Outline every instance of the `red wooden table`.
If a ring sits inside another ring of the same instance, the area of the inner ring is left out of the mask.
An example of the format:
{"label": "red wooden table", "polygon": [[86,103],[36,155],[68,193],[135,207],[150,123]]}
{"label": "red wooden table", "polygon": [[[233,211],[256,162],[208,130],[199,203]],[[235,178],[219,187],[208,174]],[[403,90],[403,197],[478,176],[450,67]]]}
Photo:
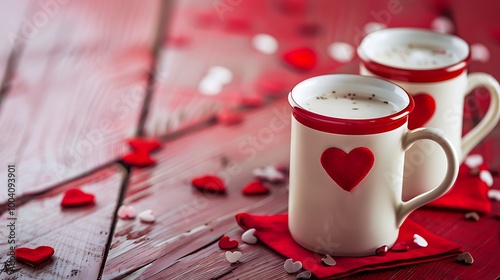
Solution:
{"label": "red wooden table", "polygon": [[[464,38],[471,44],[483,44],[489,51],[489,59],[472,60],[470,71],[488,72],[500,80],[500,22],[497,18],[500,5],[494,1],[353,1],[228,1],[83,1],[54,1],[19,1],[1,4],[0,47],[0,160],[1,164],[0,219],[6,226],[10,216],[7,186],[7,165],[16,165],[15,244],[19,247],[53,246],[55,253],[50,259],[35,267],[17,261],[15,273],[9,274],[5,265],[0,271],[0,279],[295,279],[283,270],[284,258],[264,245],[239,245],[243,256],[237,265],[230,265],[216,243],[223,234],[239,240],[242,232],[233,218],[236,213],[274,214],[286,212],[288,195],[286,184],[270,186],[270,195],[252,197],[241,195],[241,188],[253,178],[252,169],[269,165],[287,165],[289,158],[290,111],[286,98],[287,91],[301,79],[325,73],[356,73],[357,59],[338,60],[328,55],[328,46],[334,42],[345,42],[355,48],[367,29],[383,26],[435,27],[437,17],[447,18],[454,28],[449,31]],[[476,222],[465,220],[463,211],[424,208],[413,213],[410,217],[435,234],[460,244],[474,256],[475,263],[467,267],[452,258],[421,264],[356,274],[350,279],[497,279],[500,275],[500,221],[491,214],[484,215]],[[133,136],[153,137],[162,140],[163,148],[152,154],[158,164],[145,168],[130,168],[119,159],[129,151],[125,140]],[[495,178],[493,188],[500,189],[500,125],[473,151],[482,155]],[[216,95],[201,94],[197,86],[212,66],[224,66],[232,71],[232,80]],[[193,177],[208,173],[219,174],[228,185],[225,196],[197,192],[189,184]],[[316,66],[308,70],[298,70],[283,62],[282,55],[287,51],[303,47],[313,49],[317,56]],[[477,90],[468,96],[464,125],[466,131],[481,118],[488,103],[483,90]],[[65,191],[76,187],[95,195],[96,205],[69,209],[59,206]],[[123,220],[115,216],[121,204],[133,205],[138,211],[152,209],[156,217],[155,224],[141,223],[139,219]],[[271,34],[278,39],[278,51],[272,54],[259,53],[251,46],[251,37],[259,33]],[[240,124],[229,125],[216,121],[219,112],[236,111],[244,118]],[[2,225],[0,232],[0,261],[5,264],[9,251],[7,228]],[[243,106],[248,99],[263,101],[260,106]],[[492,201],[493,213],[500,213],[500,202]]]}

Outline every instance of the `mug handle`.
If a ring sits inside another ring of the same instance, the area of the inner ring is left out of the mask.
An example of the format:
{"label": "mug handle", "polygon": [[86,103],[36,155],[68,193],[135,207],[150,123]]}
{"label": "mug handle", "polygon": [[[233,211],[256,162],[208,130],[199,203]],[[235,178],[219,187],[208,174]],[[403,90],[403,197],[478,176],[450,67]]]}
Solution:
{"label": "mug handle", "polygon": [[410,213],[416,209],[426,204],[431,201],[436,199],[448,192],[457,178],[459,165],[457,156],[450,141],[441,135],[443,135],[442,131],[432,128],[419,128],[411,131],[407,131],[403,136],[402,141],[402,148],[406,151],[414,142],[426,139],[436,142],[444,151],[447,159],[447,171],[443,180],[440,185],[431,190],[421,194],[405,202],[402,202],[399,206],[396,219],[397,225],[399,227]]}
{"label": "mug handle", "polygon": [[473,73],[468,75],[467,80],[467,88],[464,94],[467,94],[475,88],[482,86],[486,87],[490,93],[490,104],[487,112],[483,119],[462,138],[462,143],[461,147],[462,151],[460,161],[462,162],[468,153],[484,138],[491,132],[498,122],[500,118],[500,88],[499,84],[491,75],[483,73]]}

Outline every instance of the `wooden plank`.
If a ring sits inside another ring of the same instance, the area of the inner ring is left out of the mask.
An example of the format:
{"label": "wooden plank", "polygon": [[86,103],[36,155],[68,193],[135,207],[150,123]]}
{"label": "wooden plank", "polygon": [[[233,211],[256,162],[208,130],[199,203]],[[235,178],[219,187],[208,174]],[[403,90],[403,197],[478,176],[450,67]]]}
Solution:
{"label": "wooden plank", "polygon": [[[219,220],[234,219],[234,214],[264,203],[272,203],[277,196],[281,195],[284,186],[271,186],[272,195],[261,197],[248,197],[242,195],[241,188],[252,179],[251,171],[257,167],[288,162],[289,154],[289,129],[290,115],[288,103],[284,99],[274,106],[265,108],[258,112],[249,114],[241,125],[227,127],[218,125],[199,131],[165,144],[164,149],[154,155],[159,164],[151,169],[133,170],[124,203],[133,206],[139,210],[151,209],[156,213],[157,221],[154,225],[144,225],[123,220],[117,223],[103,277],[110,278],[121,276],[155,260],[162,251],[173,251],[196,239],[188,238],[181,238],[182,234],[199,227],[203,227]],[[190,185],[190,181],[193,177],[211,173],[220,175],[227,184],[227,195],[208,194],[193,189]],[[141,256],[141,258],[131,258],[131,256]],[[186,255],[190,252],[181,251]]]}
{"label": "wooden plank", "polygon": [[[44,245],[53,247],[55,251],[54,255],[51,259],[34,268],[26,264],[18,262],[16,266],[21,269],[10,276],[16,279],[64,279],[68,278],[81,279],[97,279],[106,251],[106,247],[115,214],[116,206],[125,175],[125,171],[119,165],[113,165],[82,178],[62,185],[42,195],[35,197],[25,204],[16,208],[16,232],[14,240],[17,247],[26,247],[33,248]],[[95,194],[95,205],[76,208],[61,208],[60,203],[65,191],[72,188],[78,188],[85,192]],[[7,259],[10,244],[7,244],[7,233],[3,228],[0,235],[4,237],[0,242],[0,260],[3,264]],[[0,219],[3,223],[7,224],[9,212],[5,210]],[[7,277],[6,271],[0,272],[0,278]]]}
{"label": "wooden plank", "polygon": [[[59,3],[51,14],[36,2],[32,2],[27,17],[45,19],[26,43],[15,71],[10,90],[3,101],[0,117],[0,130],[4,132],[0,144],[3,148],[0,154],[0,161],[6,163],[16,163],[22,179],[18,191],[18,196],[40,192],[59,183],[83,174],[117,159],[127,150],[123,140],[135,132],[147,84],[147,77],[151,67],[151,50],[159,15],[159,1],[150,1],[146,3],[113,1],[104,3],[97,1]],[[6,201],[4,192],[0,196],[0,204]],[[1,168],[0,177],[4,177],[6,170]]]}

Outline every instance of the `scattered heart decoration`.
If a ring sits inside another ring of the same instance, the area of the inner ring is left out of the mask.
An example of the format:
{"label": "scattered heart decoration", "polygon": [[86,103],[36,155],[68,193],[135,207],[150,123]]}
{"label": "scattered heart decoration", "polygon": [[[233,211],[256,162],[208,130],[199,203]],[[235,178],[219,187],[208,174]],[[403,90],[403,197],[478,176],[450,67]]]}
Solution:
{"label": "scattered heart decoration", "polygon": [[392,246],[390,250],[396,252],[405,252],[409,250],[409,247],[407,243],[405,242],[397,242]]}
{"label": "scattered heart decoration", "polygon": [[134,219],[136,215],[136,211],[134,207],[132,206],[121,205],[118,210],[117,212],[117,216],[121,219]]}
{"label": "scattered heart decoration", "polygon": [[430,94],[426,93],[417,93],[413,95],[415,106],[413,112],[409,115],[408,128],[411,129],[415,129],[424,126],[431,118],[434,114],[436,107],[435,100]]}
{"label": "scattered heart decoration", "polygon": [[385,256],[387,253],[389,249],[387,245],[384,245],[380,247],[375,250],[376,255],[381,256]]}
{"label": "scattered heart decoration", "polygon": [[464,217],[466,220],[475,221],[475,222],[479,221],[480,217],[478,213],[473,211],[472,212],[468,212],[464,214]]}
{"label": "scattered heart decoration", "polygon": [[52,247],[48,246],[40,246],[34,249],[25,247],[20,247],[15,249],[15,256],[17,260],[29,264],[33,266],[35,266],[43,262],[48,259],[54,254],[54,250]]}
{"label": "scattered heart decoration", "polygon": [[126,164],[133,167],[137,167],[141,168],[151,166],[156,164],[156,162],[148,153],[144,152],[133,152],[135,153],[130,153],[126,154],[122,157],[122,161]]}
{"label": "scattered heart decoration", "polygon": [[157,139],[137,138],[129,138],[131,139],[127,139],[127,142],[130,147],[133,151],[140,152],[144,152],[149,153],[156,150],[160,149],[162,145]]}
{"label": "scattered heart decoration", "polygon": [[332,266],[336,265],[336,262],[330,255],[326,254],[326,256],[321,259],[321,263],[326,266]]}
{"label": "scattered heart decoration", "polygon": [[292,262],[294,261],[290,258],[286,260],[284,264],[284,269],[287,273],[292,274],[298,272],[301,268],[302,270],[302,264],[300,261]]}
{"label": "scattered heart decoration", "polygon": [[238,260],[242,257],[242,253],[238,251],[230,252],[232,251],[227,251],[225,254],[226,260],[232,264],[238,262]]}
{"label": "scattered heart decoration", "polygon": [[250,183],[243,187],[242,191],[244,195],[252,196],[253,195],[262,195],[269,194],[269,188],[268,188],[260,181],[254,181]]}
{"label": "scattered heart decoration", "polygon": [[317,61],[317,55],[312,49],[303,47],[305,48],[299,48],[288,51],[283,55],[283,60],[289,65],[299,70],[309,70],[313,69],[316,65]]}
{"label": "scattered heart decoration", "polygon": [[492,187],[494,182],[494,180],[492,174],[487,170],[481,170],[479,174],[479,176],[480,180],[484,182],[488,187]]}
{"label": "scattered heart decoration", "polygon": [[125,154],[122,158],[122,162],[128,165],[133,167],[137,167],[141,168],[150,166],[156,164],[156,162],[150,155],[151,152],[160,149],[162,144],[157,139],[137,138],[131,138],[126,141],[132,150],[132,152]]}
{"label": "scattered heart decoration", "polygon": [[219,240],[218,244],[220,248],[226,250],[233,249],[239,246],[238,241],[229,239],[229,236],[224,236]]}
{"label": "scattered heart decoration", "polygon": [[228,126],[233,125],[235,125],[241,123],[244,119],[244,118],[243,114],[229,110],[223,110],[219,112],[218,111],[217,117],[216,115],[217,120],[220,124]]}
{"label": "scattered heart decoration", "polygon": [[302,272],[298,274],[297,273],[296,279],[310,279],[312,276],[312,272],[307,270]]}
{"label": "scattered heart decoration", "polygon": [[276,168],[277,167],[271,166],[266,166],[266,167],[254,169],[252,173],[256,179],[269,182],[272,183],[281,183],[285,181],[286,179],[285,175]]}
{"label": "scattered heart decoration", "polygon": [[258,240],[256,236],[254,235],[256,230],[255,228],[253,228],[246,230],[242,235],[241,240],[242,238],[242,241],[248,244],[256,244]]}
{"label": "scattered heart decoration", "polygon": [[222,179],[216,176],[212,175],[204,175],[204,176],[193,178],[191,182],[192,186],[196,188],[197,190],[205,192],[223,194],[226,192],[225,184]]}
{"label": "scattered heart decoration", "polygon": [[468,265],[472,265],[474,262],[474,260],[472,256],[469,252],[465,252],[460,254],[459,254],[456,259],[458,262],[463,263]]}
{"label": "scattered heart decoration", "polygon": [[364,179],[371,169],[374,163],[374,155],[367,147],[359,147],[354,149],[347,153],[340,149],[332,146],[324,151],[321,156],[321,165],[329,176],[334,181],[345,191],[350,192]]}
{"label": "scattered heart decoration", "polygon": [[154,214],[152,210],[144,210],[137,215],[140,221],[146,223],[153,223],[155,222],[155,218]]}
{"label": "scattered heart decoration", "polygon": [[482,156],[478,154],[473,154],[475,155],[471,155],[467,156],[464,162],[465,165],[472,169],[480,167],[483,163],[483,161],[484,161]]}
{"label": "scattered heart decoration", "polygon": [[61,206],[66,207],[78,207],[83,206],[90,205],[94,204],[94,200],[95,198],[93,194],[87,193],[75,188],[76,189],[70,189],[65,192],[61,201]]}
{"label": "scattered heart decoration", "polygon": [[500,201],[500,190],[492,189],[490,189],[487,194],[489,199],[497,201]]}
{"label": "scattered heart decoration", "polygon": [[428,242],[421,236],[417,234],[414,234],[413,239],[413,243],[419,247],[424,248],[428,246]]}
{"label": "scattered heart decoration", "polygon": [[264,97],[260,95],[246,95],[242,97],[241,97],[239,101],[239,104],[244,107],[251,108],[255,108],[259,107],[263,105],[265,101]]}

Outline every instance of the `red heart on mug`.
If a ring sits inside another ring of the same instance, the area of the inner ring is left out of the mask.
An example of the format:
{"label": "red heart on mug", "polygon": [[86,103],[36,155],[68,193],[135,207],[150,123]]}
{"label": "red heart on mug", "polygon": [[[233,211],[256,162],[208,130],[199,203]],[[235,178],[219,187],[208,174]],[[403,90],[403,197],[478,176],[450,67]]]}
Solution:
{"label": "red heart on mug", "polygon": [[225,193],[225,185],[223,181],[223,180],[216,176],[210,175],[204,175],[206,176],[199,177],[192,179],[192,186],[201,191],[204,191],[212,193],[221,193],[221,194]]}
{"label": "red heart on mug", "polygon": [[94,203],[94,195],[87,193],[84,192],[79,189],[70,189],[65,192],[65,193],[61,202],[61,206],[66,207],[77,207],[82,206],[89,205]]}
{"label": "red heart on mug", "polygon": [[322,166],[327,173],[340,187],[346,191],[351,192],[354,187],[355,187],[364,179],[371,169],[374,163],[374,156],[370,149],[363,147],[356,148],[347,153],[338,148],[332,147],[324,151],[321,156],[321,162]]}
{"label": "red heart on mug", "polygon": [[54,249],[52,247],[48,246],[40,246],[34,249],[29,248],[21,247],[15,249],[15,256],[17,260],[24,262],[31,265],[35,266],[50,258],[54,253]]}
{"label": "red heart on mug", "polygon": [[312,49],[308,48],[299,48],[286,52],[283,57],[285,62],[294,67],[301,70],[309,70],[313,68],[316,64],[317,59],[316,54]]}
{"label": "red heart on mug", "polygon": [[430,95],[426,93],[418,93],[412,96],[415,103],[415,107],[413,111],[409,116],[408,127],[409,129],[413,129],[418,128],[423,126],[430,120],[433,115],[435,111],[436,104],[434,98]]}

